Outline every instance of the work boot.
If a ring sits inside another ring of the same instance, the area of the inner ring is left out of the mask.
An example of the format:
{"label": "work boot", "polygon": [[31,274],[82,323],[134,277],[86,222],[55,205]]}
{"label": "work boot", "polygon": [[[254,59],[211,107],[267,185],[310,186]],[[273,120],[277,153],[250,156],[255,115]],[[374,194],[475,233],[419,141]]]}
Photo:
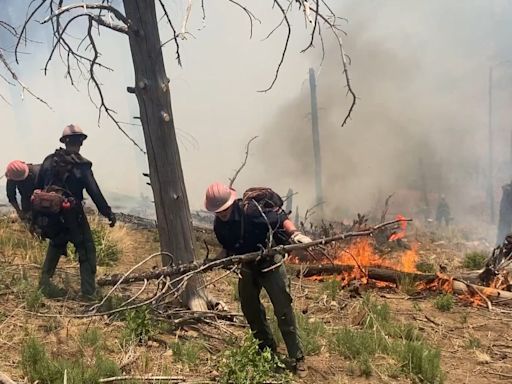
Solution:
{"label": "work boot", "polygon": [[294,367],[295,374],[301,379],[307,377],[308,371],[304,358],[301,358],[296,360]]}

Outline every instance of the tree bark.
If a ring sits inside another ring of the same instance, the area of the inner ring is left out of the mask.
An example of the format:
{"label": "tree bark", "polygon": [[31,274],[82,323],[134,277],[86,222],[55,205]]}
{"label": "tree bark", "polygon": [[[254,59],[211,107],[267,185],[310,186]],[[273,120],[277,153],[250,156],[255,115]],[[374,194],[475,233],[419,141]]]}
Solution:
{"label": "tree bark", "polygon": [[[154,1],[140,0],[123,0],[126,15],[130,23],[128,34],[135,73],[135,92],[138,102],[146,146],[150,173],[150,181],[154,196],[161,251],[172,253],[176,263],[189,263],[194,261],[195,257],[191,216],[184,181],[171,106],[169,83],[164,64],[158,27],[158,23]],[[182,300],[193,310],[206,310],[206,291],[196,289],[203,284],[198,279],[190,281]],[[162,255],[162,265],[169,265],[172,261],[168,255]]]}

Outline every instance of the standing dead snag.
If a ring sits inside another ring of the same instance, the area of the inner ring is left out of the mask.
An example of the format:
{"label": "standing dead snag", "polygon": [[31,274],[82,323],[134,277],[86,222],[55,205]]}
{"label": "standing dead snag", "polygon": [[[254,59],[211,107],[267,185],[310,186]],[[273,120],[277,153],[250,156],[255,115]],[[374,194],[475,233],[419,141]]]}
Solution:
{"label": "standing dead snag", "polygon": [[[184,181],[171,106],[169,83],[165,70],[158,27],[158,22],[154,2],[135,0],[123,0],[129,26],[128,33],[135,74],[135,90],[140,110],[140,117],[143,128],[149,164],[151,183],[154,195],[161,246],[161,250],[175,255],[180,263],[193,262],[194,256],[192,221]],[[206,309],[206,295],[197,289],[200,285],[200,277],[189,281],[185,296],[185,301],[191,309]],[[163,256],[163,264],[168,266],[172,261],[169,257]]]}

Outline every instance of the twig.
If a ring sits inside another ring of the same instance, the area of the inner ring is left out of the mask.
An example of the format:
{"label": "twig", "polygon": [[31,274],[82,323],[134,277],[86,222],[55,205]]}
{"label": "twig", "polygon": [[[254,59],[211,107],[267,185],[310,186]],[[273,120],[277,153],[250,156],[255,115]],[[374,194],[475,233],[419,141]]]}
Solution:
{"label": "twig", "polygon": [[274,0],[274,4],[276,4],[280,10],[283,15],[284,20],[287,26],[287,34],[284,47],[282,51],[281,58],[276,69],[274,78],[271,83],[270,86],[265,89],[258,91],[263,93],[269,91],[274,85],[277,80],[279,73],[285,57],[290,39],[291,33],[291,26],[287,16],[286,12],[278,0]]}
{"label": "twig", "polygon": [[246,146],[245,157],[241,165],[236,171],[232,178],[229,179],[229,186],[231,189],[235,181],[239,174],[245,166],[246,166],[249,154],[250,146],[253,141],[258,138],[258,136],[254,136],[247,142]]}
{"label": "twig", "polygon": [[109,383],[119,381],[137,380],[140,381],[168,381],[177,383],[181,383],[185,382],[185,378],[181,376],[139,376],[134,375],[130,376],[120,376],[105,378],[98,381],[100,383]]}

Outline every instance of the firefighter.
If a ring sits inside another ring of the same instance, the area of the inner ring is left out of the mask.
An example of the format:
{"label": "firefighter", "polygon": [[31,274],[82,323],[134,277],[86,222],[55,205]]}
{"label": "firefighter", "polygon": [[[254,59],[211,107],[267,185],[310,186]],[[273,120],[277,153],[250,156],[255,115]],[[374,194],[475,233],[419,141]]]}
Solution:
{"label": "firefighter", "polygon": [[501,245],[505,240],[506,236],[511,233],[512,227],[512,182],[507,184],[503,185],[502,190],[502,196],[500,204],[497,233],[497,246]]}
{"label": "firefighter", "polygon": [[[217,239],[223,248],[218,257],[224,257],[243,254],[260,250],[268,245],[270,226],[272,231],[273,245],[280,245],[292,243],[309,243],[311,239],[299,231],[281,208],[282,201],[276,205],[276,209],[251,209],[257,203],[253,200],[237,199],[235,190],[218,182],[210,185],[206,191],[205,206],[208,211],[215,213],[214,230]],[[271,259],[267,258],[252,262],[242,263],[238,285],[238,290],[242,311],[261,350],[267,348],[276,353],[276,344],[266,318],[265,310],[260,300],[261,288],[265,289],[272,303],[276,318],[295,372],[301,378],[307,376],[307,369],[299,340],[289,287],[289,280],[282,262],[282,257],[278,255]],[[270,196],[266,201],[273,200]]]}
{"label": "firefighter", "polygon": [[[71,242],[74,246],[78,255],[80,269],[81,289],[82,297],[87,300],[93,299],[95,294],[96,251],[90,227],[83,206],[83,194],[84,188],[92,199],[100,213],[110,221],[110,227],[114,226],[117,220],[115,216],[100,190],[91,169],[92,163],[80,154],[80,148],[87,137],[78,125],[70,124],[64,128],[60,141],[66,147],[57,149],[54,153],[46,157],[41,167],[36,183],[36,189],[41,190],[50,190],[60,192],[64,195],[66,204],[58,214],[57,226],[48,232],[50,240],[39,283],[43,293],[51,296],[56,287],[51,284],[50,280],[54,274],[61,255],[66,255],[67,243]],[[42,220],[34,219],[35,223],[44,227],[45,223],[52,222],[43,216]],[[36,208],[36,194],[34,194],[33,201],[35,215],[37,215]],[[62,290],[56,293],[61,294]]]}
{"label": "firefighter", "polygon": [[436,211],[436,221],[440,226],[442,223],[444,219],[446,226],[449,226],[451,219],[450,207],[449,206],[444,195],[441,195],[440,198]]}
{"label": "firefighter", "polygon": [[[30,223],[31,215],[31,203],[30,199],[35,188],[35,181],[41,165],[29,164],[19,160],[15,160],[10,162],[7,166],[5,174],[7,180],[6,187],[6,194],[9,202],[15,210],[20,219],[25,222]],[[19,193],[21,202],[21,208],[18,202],[17,193]]]}

